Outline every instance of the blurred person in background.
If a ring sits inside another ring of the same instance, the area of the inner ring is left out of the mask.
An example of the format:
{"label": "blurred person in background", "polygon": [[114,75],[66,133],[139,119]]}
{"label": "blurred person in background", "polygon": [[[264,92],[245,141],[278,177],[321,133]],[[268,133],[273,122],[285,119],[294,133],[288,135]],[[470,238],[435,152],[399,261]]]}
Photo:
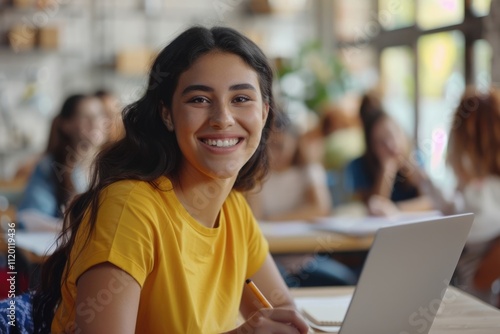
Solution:
{"label": "blurred person in background", "polygon": [[270,166],[270,174],[263,185],[261,190],[249,196],[254,214],[259,219],[275,221],[284,220],[306,220],[329,215],[331,208],[331,200],[326,184],[326,173],[321,163],[305,161],[300,156],[298,148],[300,137],[295,128],[288,122],[270,134],[269,144]]}
{"label": "blurred person in background", "polygon": [[[457,183],[456,189],[453,200],[445,198],[439,188],[437,188],[426,174],[422,173],[418,174],[424,190],[444,215],[471,212],[476,216],[463,253],[457,267],[455,284],[466,291],[486,301],[490,301],[491,288],[496,280],[499,284],[500,274],[500,92],[496,89],[490,89],[487,93],[481,92],[469,86],[463,95],[454,115],[452,126],[450,132],[447,153],[447,161],[454,173]],[[496,300],[492,303],[500,306],[500,300]]]}
{"label": "blurred person in background", "polygon": [[87,188],[89,178],[90,164],[99,147],[107,140],[107,133],[104,127],[104,115],[102,103],[97,97],[78,94],[70,96],[65,100],[59,113],[52,121],[47,148],[43,155],[37,162],[31,175],[28,180],[24,193],[17,209],[17,220],[28,229],[37,228],[36,224],[40,224],[40,228],[48,228],[52,226],[56,229],[60,228],[59,222],[63,215],[63,211],[67,203],[72,199],[75,194],[82,192]]}
{"label": "blurred person in background", "polygon": [[354,197],[361,200],[366,204],[369,215],[387,216],[396,214],[401,211],[424,211],[434,209],[427,196],[423,195],[419,185],[416,171],[422,166],[421,158],[414,150],[408,138],[403,131],[399,124],[383,111],[380,101],[372,95],[365,95],[360,106],[360,115],[363,124],[365,143],[365,153],[360,157],[355,159],[348,164],[346,171],[351,184]]}
{"label": "blurred person in background", "polygon": [[108,142],[114,142],[120,139],[124,136],[124,128],[122,120],[121,113],[122,107],[119,100],[115,94],[109,90],[105,89],[99,89],[93,94],[100,99],[103,105],[104,109],[104,113],[107,121],[106,125],[108,134]]}
{"label": "blurred person in background", "polygon": [[[316,218],[331,215],[332,202],[327,185],[327,176],[324,168],[320,163],[301,158],[298,146],[300,138],[298,132],[288,120],[279,125],[270,133],[268,148],[270,159],[270,172],[261,187],[253,190],[247,194],[247,199],[254,215],[264,225],[267,221],[282,222],[299,221],[312,221]],[[286,282],[290,287],[305,286],[351,285],[356,283],[357,277],[349,268],[325,255],[317,256],[308,254],[304,255],[285,255],[273,256]]]}
{"label": "blurred person in background", "polygon": [[360,119],[358,115],[351,115],[352,111],[344,110],[342,106],[334,106],[328,105],[322,112],[323,115],[321,125],[322,131],[324,138],[324,151],[323,164],[327,170],[341,170],[349,162],[353,159],[361,155],[364,151],[363,131],[361,125]]}

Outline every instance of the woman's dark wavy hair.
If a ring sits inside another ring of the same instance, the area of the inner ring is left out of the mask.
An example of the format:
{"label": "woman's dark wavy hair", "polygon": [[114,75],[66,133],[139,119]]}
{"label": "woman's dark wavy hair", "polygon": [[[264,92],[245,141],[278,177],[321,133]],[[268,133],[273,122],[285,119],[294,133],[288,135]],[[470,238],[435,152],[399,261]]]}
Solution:
{"label": "woman's dark wavy hair", "polygon": [[71,161],[74,158],[68,150],[68,146],[74,149],[77,143],[72,142],[70,135],[65,133],[61,127],[61,123],[73,119],[77,114],[78,108],[82,101],[91,97],[80,94],[75,94],[67,97],[63,104],[59,113],[52,121],[46,153],[51,155],[54,163],[51,177],[56,189],[56,196],[58,207],[62,209],[60,213],[62,217],[62,210],[68,203],[70,199],[75,193],[74,185],[71,177],[73,168]]}
{"label": "woman's dark wavy hair", "polygon": [[115,182],[127,179],[143,180],[156,187],[155,181],[162,175],[175,178],[178,172],[182,155],[174,133],[167,131],[161,117],[162,105],[170,108],[172,104],[172,97],[180,76],[184,72],[200,57],[211,52],[225,52],[237,55],[258,73],[260,89],[263,99],[269,106],[269,112],[260,143],[255,153],[241,169],[232,189],[243,191],[251,190],[267,173],[269,166],[265,144],[275,120],[284,116],[276,107],[272,91],[273,71],[266,57],[256,44],[235,30],[223,27],[216,27],[209,29],[202,27],[192,27],[183,32],[159,53],[151,67],[147,89],[141,98],[125,108],[122,115],[126,133],[124,138],[103,149],[96,158],[89,190],[79,196],[72,201],[65,214],[63,231],[59,237],[57,250],[47,259],[42,268],[41,283],[34,297],[34,310],[35,333],[49,333],[52,320],[61,297],[61,287],[67,276],[65,269],[69,262],[69,256],[85,212],[89,209],[89,223],[90,227],[87,240],[95,227],[100,192],[106,187]]}

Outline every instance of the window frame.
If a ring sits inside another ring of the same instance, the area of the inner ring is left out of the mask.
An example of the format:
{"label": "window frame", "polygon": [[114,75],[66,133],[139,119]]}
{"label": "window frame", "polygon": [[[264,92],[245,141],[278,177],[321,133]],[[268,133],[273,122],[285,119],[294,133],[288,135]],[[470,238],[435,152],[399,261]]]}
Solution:
{"label": "window frame", "polygon": [[[424,30],[420,28],[416,22],[411,26],[387,30],[378,22],[379,33],[372,37],[368,37],[362,40],[357,40],[350,42],[340,41],[336,41],[336,51],[351,47],[355,47],[360,48],[367,44],[375,50],[376,54],[376,65],[379,72],[381,67],[380,57],[383,50],[388,47],[406,46],[410,48],[413,54],[413,74],[415,79],[414,92],[415,99],[414,100],[414,138],[418,143],[419,137],[419,121],[420,111],[419,98],[420,94],[419,90],[418,61],[418,41],[420,37],[427,35],[443,32],[460,31],[464,37],[464,44],[465,52],[464,67],[465,85],[474,84],[474,58],[474,43],[478,40],[484,39],[485,35],[484,20],[489,16],[475,16],[472,7],[472,1],[464,0],[463,4],[464,8],[464,19],[461,23]],[[373,0],[372,6],[376,13],[379,13],[378,0]]]}

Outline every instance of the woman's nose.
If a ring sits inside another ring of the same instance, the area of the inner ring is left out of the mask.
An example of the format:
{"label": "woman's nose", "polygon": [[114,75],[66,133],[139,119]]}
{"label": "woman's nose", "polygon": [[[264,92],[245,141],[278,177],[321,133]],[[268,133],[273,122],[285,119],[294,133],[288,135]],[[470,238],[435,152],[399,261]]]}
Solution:
{"label": "woman's nose", "polygon": [[235,121],[231,112],[230,107],[224,104],[215,104],[213,109],[210,115],[209,123],[213,128],[224,129],[233,125]]}

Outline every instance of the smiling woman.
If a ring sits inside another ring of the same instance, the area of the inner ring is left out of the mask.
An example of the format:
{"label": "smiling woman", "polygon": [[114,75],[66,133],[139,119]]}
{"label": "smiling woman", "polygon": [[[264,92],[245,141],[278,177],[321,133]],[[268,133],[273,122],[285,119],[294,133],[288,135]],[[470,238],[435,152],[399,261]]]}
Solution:
{"label": "smiling woman", "polygon": [[[201,57],[186,71],[180,75],[177,87],[174,92],[171,108],[163,107],[162,115],[166,124],[171,124],[184,157],[181,163],[181,174],[185,174],[184,182],[177,190],[193,187],[185,182],[199,182],[203,179],[218,178],[229,184],[233,183],[239,171],[255,152],[260,142],[260,138],[268,115],[269,103],[264,100],[260,90],[258,73],[240,57],[231,53],[211,52]],[[210,213],[208,225],[213,225],[218,213],[218,206],[214,206],[214,211]],[[188,198],[188,203],[183,203],[185,207],[190,205]]]}
{"label": "smiling woman", "polygon": [[[283,116],[275,106],[271,88],[273,77],[269,64],[259,47],[233,29],[193,27],[182,33],[160,52],[153,64],[145,95],[125,109],[123,119],[126,131],[125,137],[104,150],[96,159],[93,179],[90,189],[74,200],[65,214],[65,227],[60,246],[44,265],[41,286],[34,297],[35,333],[271,333],[307,333],[307,326],[294,308],[293,302],[268,251],[268,245],[240,191],[251,190],[266,174],[269,166],[266,150],[267,137],[275,121]],[[256,283],[275,308],[256,313],[262,307],[244,284],[249,277]],[[235,329],[240,311],[246,321]]]}

